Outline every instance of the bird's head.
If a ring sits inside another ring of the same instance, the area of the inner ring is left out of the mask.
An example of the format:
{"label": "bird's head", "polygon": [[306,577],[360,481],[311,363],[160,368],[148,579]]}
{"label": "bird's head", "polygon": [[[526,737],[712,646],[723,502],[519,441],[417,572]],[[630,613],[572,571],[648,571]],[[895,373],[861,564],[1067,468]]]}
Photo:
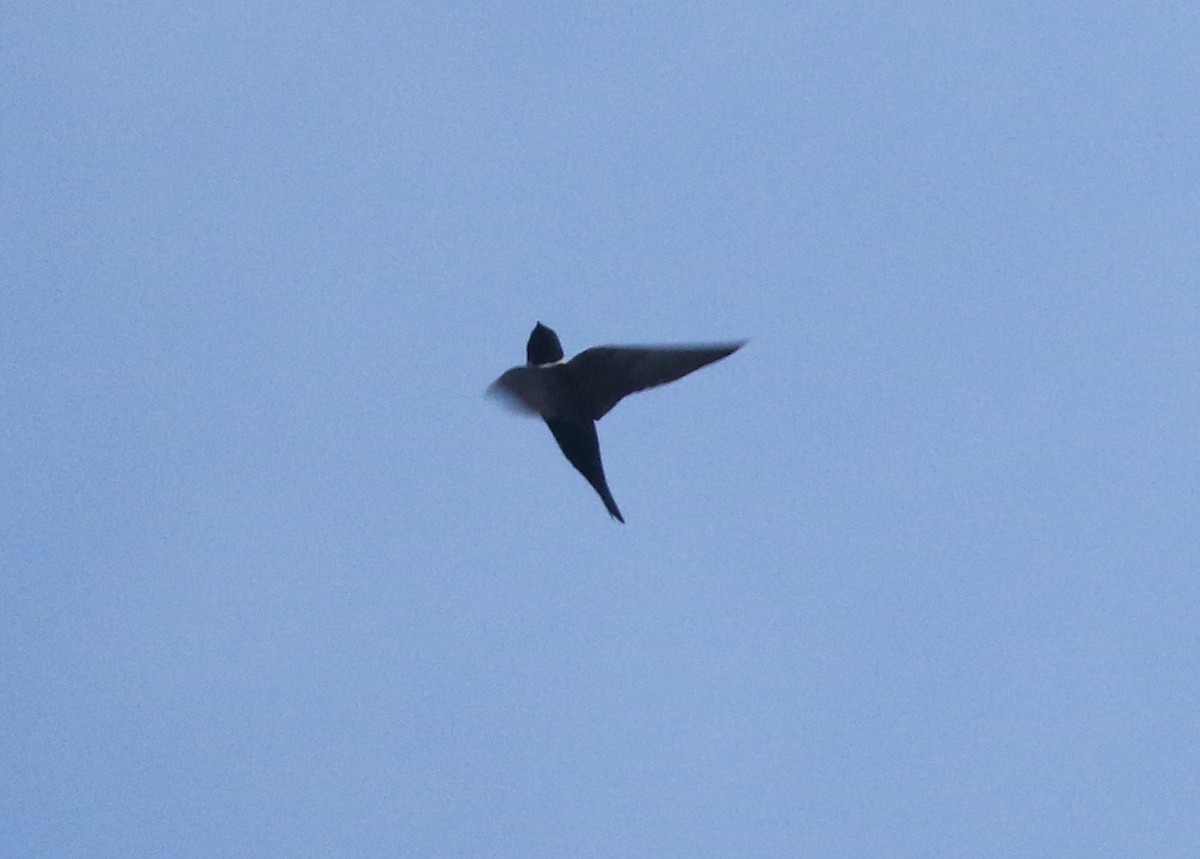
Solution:
{"label": "bird's head", "polygon": [[527,363],[532,366],[554,363],[563,359],[564,353],[559,339],[554,331],[538,321],[527,342]]}

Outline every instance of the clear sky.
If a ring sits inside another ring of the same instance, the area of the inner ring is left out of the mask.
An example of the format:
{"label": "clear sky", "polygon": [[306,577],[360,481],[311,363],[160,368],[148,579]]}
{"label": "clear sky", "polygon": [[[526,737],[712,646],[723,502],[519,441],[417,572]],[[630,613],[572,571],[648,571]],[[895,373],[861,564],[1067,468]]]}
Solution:
{"label": "clear sky", "polygon": [[[7,857],[1200,856],[1200,12],[1194,3],[447,3],[5,3],[0,39],[0,855]],[[598,425],[610,484],[629,524],[615,524],[539,422],[512,415],[482,391],[522,357],[536,320],[556,328],[569,355],[595,344],[751,339],[741,352],[670,387],[630,397]]]}

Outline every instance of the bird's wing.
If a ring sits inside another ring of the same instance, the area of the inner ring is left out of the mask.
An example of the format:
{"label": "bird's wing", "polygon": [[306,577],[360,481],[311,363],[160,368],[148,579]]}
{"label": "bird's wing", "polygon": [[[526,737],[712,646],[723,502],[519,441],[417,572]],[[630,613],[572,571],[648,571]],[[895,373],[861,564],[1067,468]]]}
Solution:
{"label": "bird's wing", "polygon": [[684,346],[624,347],[605,346],[588,349],[573,358],[567,365],[578,401],[593,420],[599,420],[627,395],[676,380],[706,365],[728,356],[741,347],[745,341],[731,343]]}
{"label": "bird's wing", "polygon": [[488,393],[500,399],[511,408],[517,411],[549,417],[557,416],[564,411],[565,405],[560,377],[549,368],[541,367],[518,366],[510,369],[504,373],[489,386]]}

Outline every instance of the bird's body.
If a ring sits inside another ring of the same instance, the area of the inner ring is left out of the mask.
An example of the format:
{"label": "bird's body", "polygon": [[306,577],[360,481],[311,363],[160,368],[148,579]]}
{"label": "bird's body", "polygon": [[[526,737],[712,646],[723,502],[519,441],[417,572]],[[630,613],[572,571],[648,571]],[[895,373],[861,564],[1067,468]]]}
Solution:
{"label": "bird's body", "polygon": [[600,496],[611,516],[621,522],[625,522],[608,488],[601,459],[595,424],[626,395],[670,382],[735,352],[745,341],[697,346],[593,347],[566,361],[556,332],[538,322],[527,342],[527,365],[507,370],[488,390],[505,398],[514,408],[542,416],[567,460],[584,476]]}

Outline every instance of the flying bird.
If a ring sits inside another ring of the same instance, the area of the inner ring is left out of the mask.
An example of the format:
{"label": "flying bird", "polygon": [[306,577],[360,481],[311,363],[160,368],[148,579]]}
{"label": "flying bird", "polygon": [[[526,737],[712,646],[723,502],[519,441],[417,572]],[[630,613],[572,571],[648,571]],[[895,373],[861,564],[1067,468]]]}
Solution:
{"label": "flying bird", "polygon": [[636,346],[604,346],[589,348],[567,361],[556,332],[538,321],[527,342],[527,364],[507,370],[489,388],[489,392],[501,397],[516,410],[541,416],[567,459],[595,489],[612,517],[623,524],[624,519],[608,487],[603,468],[595,424],[626,395],[668,383],[727,356],[739,349],[746,341],[698,345]]}

